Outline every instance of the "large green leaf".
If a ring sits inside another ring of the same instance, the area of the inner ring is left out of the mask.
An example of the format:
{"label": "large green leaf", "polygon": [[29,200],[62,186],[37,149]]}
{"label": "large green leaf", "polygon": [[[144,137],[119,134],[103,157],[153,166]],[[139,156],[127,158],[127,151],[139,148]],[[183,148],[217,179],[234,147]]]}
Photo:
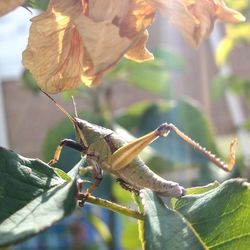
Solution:
{"label": "large green leaf", "polygon": [[0,234],[0,246],[9,245],[18,242],[34,235],[47,228],[74,211],[76,204],[76,185],[75,181],[66,182],[64,179],[59,178],[51,167],[39,160],[25,158],[12,151],[0,148]]}
{"label": "large green leaf", "polygon": [[148,249],[156,250],[165,249],[172,250],[190,249],[194,250],[199,249],[204,249],[200,240],[196,236],[183,217],[176,212],[166,207],[162,201],[153,192],[144,190],[143,189],[142,194],[145,214],[144,229],[144,233],[145,249],[150,250]]}
{"label": "large green leaf", "polygon": [[[174,209],[169,209],[152,191],[143,190],[142,195],[145,213],[145,219],[144,238],[146,245],[146,249],[172,249],[176,250],[183,249],[190,249],[194,250],[199,249],[231,249],[244,250],[248,249],[250,242],[250,184],[243,180],[239,179],[231,179],[218,186],[214,184],[208,187],[204,187],[203,192],[201,187],[197,189],[199,194],[188,195],[176,201]],[[197,193],[194,189],[190,192]]]}

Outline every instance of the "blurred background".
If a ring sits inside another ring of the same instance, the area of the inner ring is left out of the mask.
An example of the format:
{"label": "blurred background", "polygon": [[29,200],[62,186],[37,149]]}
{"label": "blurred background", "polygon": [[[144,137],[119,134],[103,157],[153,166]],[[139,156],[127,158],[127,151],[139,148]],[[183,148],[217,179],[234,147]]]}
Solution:
{"label": "blurred background", "polygon": [[[168,24],[161,16],[157,16],[155,23],[150,29],[148,47],[155,55],[155,61],[139,64],[124,59],[109,73],[105,76],[101,85],[93,90],[82,87],[76,90],[53,96],[69,113],[73,114],[72,94],[75,98],[80,117],[96,124],[111,128],[128,140],[145,134],[165,122],[173,123],[190,137],[223,159],[227,160],[230,142],[235,136],[239,139],[236,167],[232,173],[226,174],[215,166],[172,133],[168,137],[154,142],[151,147],[141,155],[151,168],[165,178],[176,181],[187,187],[207,184],[215,180],[222,181],[228,178],[239,177],[250,179],[250,21],[241,24],[227,25],[217,22],[211,35],[198,49],[191,48],[183,39],[179,32]],[[74,138],[74,131],[71,124],[60,110],[44,95],[40,93],[33,78],[21,65],[21,55],[26,46],[31,17],[46,8],[46,1],[33,1],[38,10],[32,10],[32,14],[24,8],[19,8],[0,19],[0,145],[9,148],[26,157],[37,158],[47,161],[51,159],[58,144],[63,138]],[[119,216],[96,207],[86,205],[83,209],[79,209],[75,214],[44,233],[26,242],[17,245],[14,249],[141,249],[137,234],[137,222],[133,219]],[[107,175],[95,195],[112,200],[124,205],[132,205],[130,193],[122,190],[112,177]],[[58,166],[66,171],[70,170],[80,159],[80,154],[70,149],[64,149]],[[250,20],[250,4],[248,0],[235,1],[227,0],[227,5],[242,12]]]}

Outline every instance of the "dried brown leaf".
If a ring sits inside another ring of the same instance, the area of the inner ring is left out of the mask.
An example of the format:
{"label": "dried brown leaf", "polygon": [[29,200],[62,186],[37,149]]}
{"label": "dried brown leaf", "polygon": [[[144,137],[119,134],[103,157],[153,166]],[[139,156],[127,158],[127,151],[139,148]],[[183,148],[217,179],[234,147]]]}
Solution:
{"label": "dried brown leaf", "polygon": [[[23,54],[23,64],[29,69],[36,79],[40,87],[44,90],[50,93],[54,93],[77,87],[82,82],[89,86],[97,84],[103,73],[113,67],[121,58],[125,53],[128,58],[138,61],[145,61],[153,58],[151,54],[146,48],[147,34],[145,30],[154,21],[155,8],[141,0],[136,0],[132,2],[128,0],[101,0],[83,1],[69,0],[65,1],[61,0],[52,0],[47,11],[39,16],[32,19],[28,46]],[[146,12],[141,9],[145,8]]]}
{"label": "dried brown leaf", "polygon": [[89,86],[93,86],[97,84],[104,73],[113,67],[123,56],[134,61],[141,62],[153,59],[153,55],[147,50],[146,45],[148,37],[147,28],[153,23],[156,11],[158,10],[169,19],[171,23],[180,29],[186,39],[195,46],[199,45],[204,38],[210,34],[216,19],[220,19],[224,21],[234,22],[243,21],[243,16],[238,12],[226,7],[222,0],[108,0],[51,0],[48,10],[44,13],[37,17],[32,19],[28,46],[23,54],[23,63],[32,73],[35,77],[40,87],[44,90],[50,93],[55,93],[74,88],[78,86],[82,82]]}
{"label": "dried brown leaf", "polygon": [[238,12],[232,9],[228,8],[225,4],[223,0],[162,0],[147,0],[152,4],[158,7],[161,13],[168,18],[170,22],[180,30],[188,42],[194,46],[198,46],[204,38],[208,36],[211,32],[214,26],[214,22],[218,19],[228,22],[241,22],[246,19]]}

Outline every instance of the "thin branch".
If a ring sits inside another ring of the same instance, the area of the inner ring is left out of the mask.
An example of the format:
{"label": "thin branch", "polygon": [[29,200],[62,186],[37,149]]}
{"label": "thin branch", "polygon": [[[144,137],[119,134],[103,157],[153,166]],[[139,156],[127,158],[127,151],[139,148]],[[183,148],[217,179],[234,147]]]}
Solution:
{"label": "thin branch", "polygon": [[[88,202],[102,207],[121,214],[131,217],[141,220],[144,220],[144,218],[143,214],[137,211],[131,209],[124,206],[122,206],[107,200],[95,197],[95,196],[90,195],[86,197],[86,202]],[[83,193],[80,193],[79,196],[80,200],[81,198],[85,199],[85,197]]]}

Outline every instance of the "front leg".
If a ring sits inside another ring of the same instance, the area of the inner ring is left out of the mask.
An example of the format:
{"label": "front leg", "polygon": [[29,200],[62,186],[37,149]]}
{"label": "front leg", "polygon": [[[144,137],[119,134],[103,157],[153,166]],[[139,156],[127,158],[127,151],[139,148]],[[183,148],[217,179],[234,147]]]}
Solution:
{"label": "front leg", "polygon": [[91,170],[94,180],[94,181],[85,193],[80,193],[80,194],[81,200],[80,198],[79,204],[80,206],[84,206],[85,201],[86,201],[88,196],[98,187],[101,182],[103,178],[103,172],[98,161],[98,157],[94,155],[87,155],[86,159],[87,159],[88,166],[86,167],[87,171],[90,170]]}
{"label": "front leg", "polygon": [[78,151],[82,153],[84,153],[85,152],[87,148],[81,144],[73,140],[69,139],[63,139],[58,146],[55,152],[54,157],[53,159],[48,162],[48,166],[49,164],[50,166],[54,164],[59,160],[61,153],[62,147],[65,146],[69,147]]}

